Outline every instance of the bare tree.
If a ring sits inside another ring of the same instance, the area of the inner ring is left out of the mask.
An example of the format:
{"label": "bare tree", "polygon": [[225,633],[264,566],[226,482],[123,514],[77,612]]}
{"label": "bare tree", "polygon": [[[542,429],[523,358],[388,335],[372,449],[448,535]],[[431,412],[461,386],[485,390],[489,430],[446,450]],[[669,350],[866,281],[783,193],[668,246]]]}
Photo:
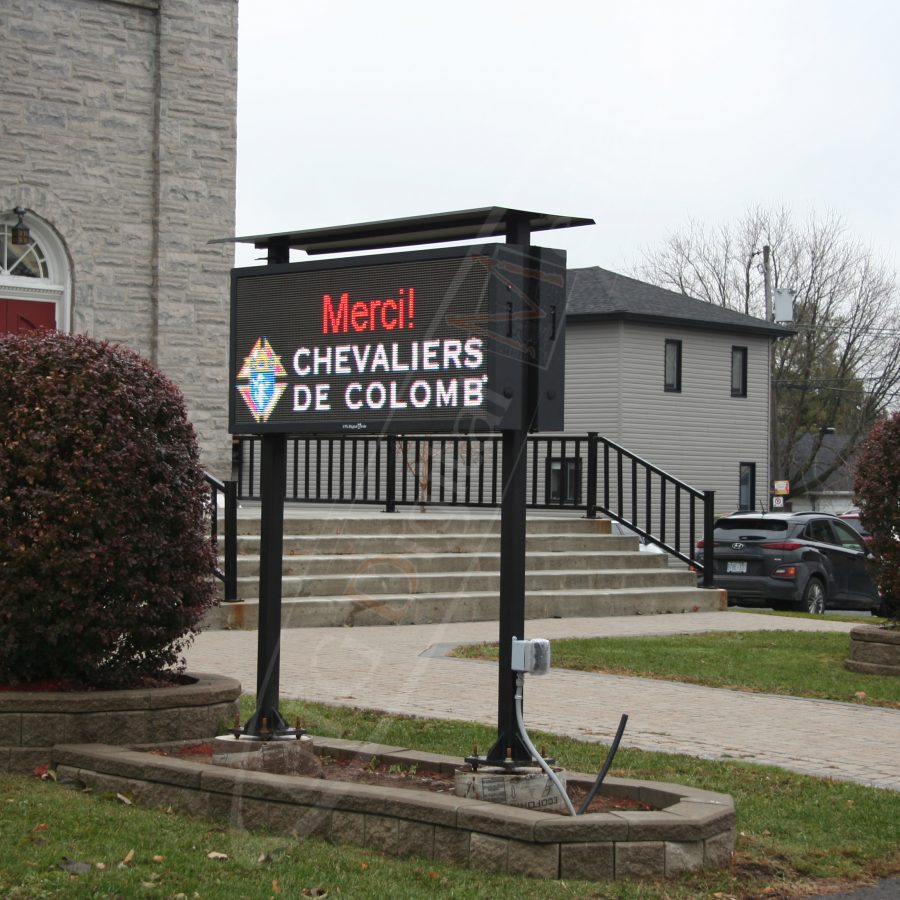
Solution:
{"label": "bare tree", "polygon": [[879,416],[896,404],[900,391],[900,299],[895,272],[850,234],[838,216],[813,217],[798,227],[786,209],[767,210],[756,208],[734,224],[709,229],[693,221],[684,231],[673,233],[661,248],[647,252],[633,274],[650,282],[722,306],[763,318],[765,305],[761,250],[764,244],[771,247],[773,287],[787,287],[795,291],[794,336],[776,343],[773,375],[778,407],[776,469],[791,480],[792,493],[806,493],[822,485],[843,463],[843,455],[835,454],[825,466],[816,457],[822,445],[824,428],[834,428],[844,435],[850,453]]}

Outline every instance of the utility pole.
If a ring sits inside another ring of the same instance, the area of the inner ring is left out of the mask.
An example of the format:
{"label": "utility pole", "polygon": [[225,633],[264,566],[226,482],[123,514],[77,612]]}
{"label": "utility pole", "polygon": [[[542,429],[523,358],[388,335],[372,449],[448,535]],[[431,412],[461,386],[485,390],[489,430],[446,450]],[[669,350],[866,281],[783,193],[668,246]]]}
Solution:
{"label": "utility pole", "polygon": [[[777,477],[777,397],[774,376],[774,359],[770,359],[769,371],[770,377],[770,388],[769,409],[770,413],[769,434],[769,505],[771,510],[773,501],[774,484]],[[771,249],[769,245],[763,245],[763,260],[765,303],[765,316],[767,323],[771,323],[773,319],[772,299],[771,260]],[[774,348],[774,339],[770,344],[770,354]]]}

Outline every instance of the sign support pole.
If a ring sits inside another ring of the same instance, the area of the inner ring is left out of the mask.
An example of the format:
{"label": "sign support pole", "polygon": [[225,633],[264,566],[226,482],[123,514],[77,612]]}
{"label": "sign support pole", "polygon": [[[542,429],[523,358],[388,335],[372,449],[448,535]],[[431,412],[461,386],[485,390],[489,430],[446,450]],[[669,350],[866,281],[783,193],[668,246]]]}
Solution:
{"label": "sign support pole", "polygon": [[[286,487],[287,434],[275,433],[261,435],[260,510],[260,564],[256,710],[242,729],[235,729],[233,733],[265,740],[281,737],[300,737],[302,730],[289,728],[279,712],[280,660],[284,511]],[[269,248],[268,265],[289,262],[289,248],[274,242]]]}
{"label": "sign support pole", "polygon": [[[500,609],[499,632],[498,711],[498,740],[488,752],[485,761],[490,764],[530,764],[531,758],[518,733],[515,702],[516,674],[512,669],[512,638],[524,639],[525,601],[527,463],[527,429],[502,430],[502,463]],[[507,223],[506,243],[530,246],[530,232],[527,222],[514,219]],[[530,399],[526,393],[524,406],[526,418],[530,418]],[[530,379],[525,377],[520,390],[528,390]]]}

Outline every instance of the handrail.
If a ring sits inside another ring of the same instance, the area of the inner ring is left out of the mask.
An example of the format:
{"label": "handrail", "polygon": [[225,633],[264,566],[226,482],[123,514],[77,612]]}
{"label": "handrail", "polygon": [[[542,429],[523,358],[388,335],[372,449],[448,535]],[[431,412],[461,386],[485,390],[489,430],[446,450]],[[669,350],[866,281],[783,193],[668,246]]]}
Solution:
{"label": "handrail", "polygon": [[[288,437],[287,501],[376,504],[393,513],[399,505],[429,507],[439,506],[497,508],[501,500],[501,434],[475,435],[309,435]],[[599,513],[622,524],[703,574],[703,587],[712,587],[712,570],[697,555],[697,539],[702,536],[706,546],[711,546],[715,492],[698,490],[595,431],[576,434],[530,435],[527,447],[529,508],[580,511],[592,519]],[[235,461],[240,499],[259,499],[258,436],[236,437]]]}
{"label": "handrail", "polygon": [[210,535],[212,544],[218,555],[218,497],[220,493],[223,498],[224,520],[223,549],[223,568],[213,565],[213,575],[224,583],[224,601],[229,602],[237,601],[237,505],[238,485],[236,481],[222,481],[217,479],[208,472],[204,472],[204,479],[210,487]]}

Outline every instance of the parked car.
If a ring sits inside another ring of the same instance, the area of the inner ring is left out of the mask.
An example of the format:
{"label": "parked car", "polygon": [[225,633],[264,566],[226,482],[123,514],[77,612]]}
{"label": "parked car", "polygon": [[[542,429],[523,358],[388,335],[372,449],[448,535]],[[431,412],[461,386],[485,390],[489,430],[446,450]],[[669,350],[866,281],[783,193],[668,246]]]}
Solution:
{"label": "parked car", "polygon": [[[821,614],[828,608],[872,610],[880,608],[881,603],[871,564],[872,558],[861,535],[836,515],[812,512],[790,513],[737,513],[718,519],[714,526],[713,570],[715,587],[727,589],[729,605],[751,605],[798,609]],[[706,549],[700,541],[697,548],[705,555]]]}

